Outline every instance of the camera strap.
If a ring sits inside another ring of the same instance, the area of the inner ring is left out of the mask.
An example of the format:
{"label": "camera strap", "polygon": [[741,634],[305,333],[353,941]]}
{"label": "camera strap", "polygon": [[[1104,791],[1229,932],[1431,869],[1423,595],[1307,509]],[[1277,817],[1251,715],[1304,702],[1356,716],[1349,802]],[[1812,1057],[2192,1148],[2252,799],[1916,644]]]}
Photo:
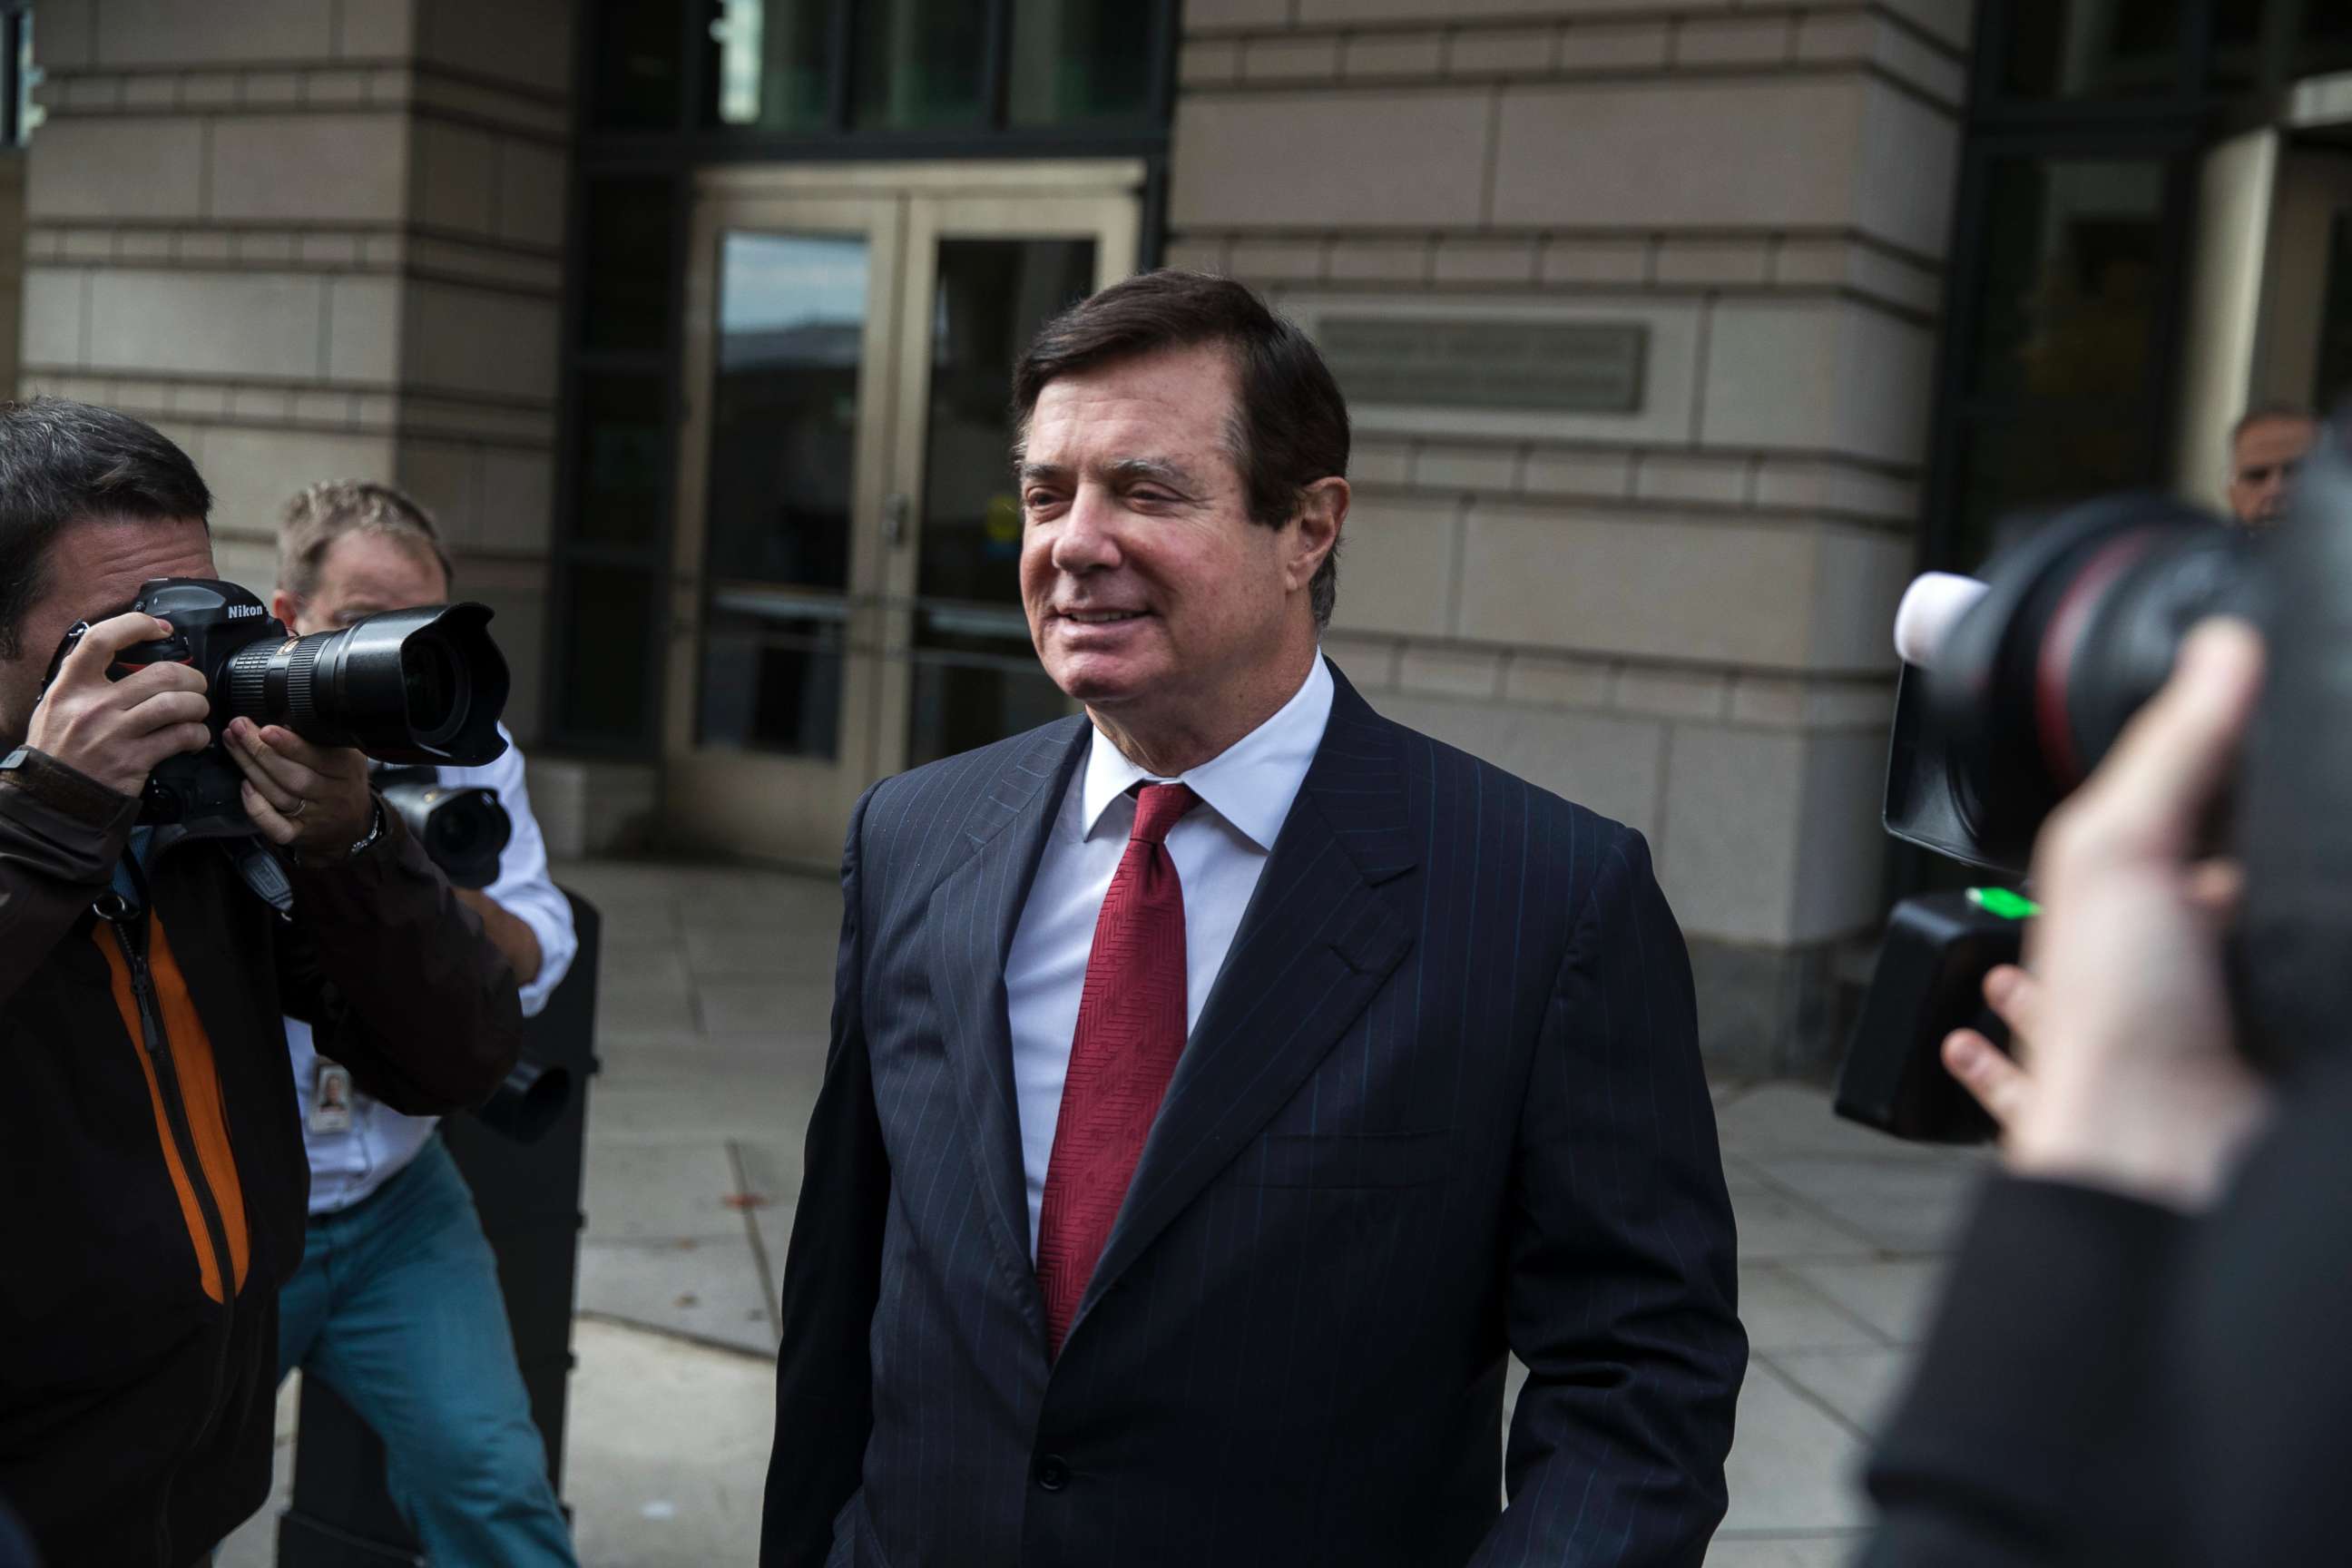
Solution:
{"label": "camera strap", "polygon": [[258,837],[237,839],[218,841],[244,883],[283,918],[290,918],[294,893],[284,866]]}

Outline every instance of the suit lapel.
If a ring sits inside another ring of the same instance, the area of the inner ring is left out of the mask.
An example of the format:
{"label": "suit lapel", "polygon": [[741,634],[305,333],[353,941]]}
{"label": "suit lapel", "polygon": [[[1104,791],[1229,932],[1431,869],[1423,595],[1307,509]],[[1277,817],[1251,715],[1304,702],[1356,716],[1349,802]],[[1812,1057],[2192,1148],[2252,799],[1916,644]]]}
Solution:
{"label": "suit lapel", "polygon": [[1406,830],[1407,793],[1401,730],[1378,717],[1336,670],[1334,704],[1325,737],[1266,863],[1215,984],[1188,1042],[1072,1332],[1094,1301],[1292,1097],[1399,963],[1413,940],[1375,886],[1410,870],[1417,861]]}
{"label": "suit lapel", "polygon": [[1004,972],[1021,913],[1073,770],[1087,753],[1088,725],[1079,717],[1043,730],[974,805],[963,826],[971,851],[933,889],[922,925],[929,937],[930,971],[974,1174],[995,1239],[1013,1279],[1027,1282],[1024,1304],[1042,1330],[1043,1314],[1028,1247],[1027,1205]]}

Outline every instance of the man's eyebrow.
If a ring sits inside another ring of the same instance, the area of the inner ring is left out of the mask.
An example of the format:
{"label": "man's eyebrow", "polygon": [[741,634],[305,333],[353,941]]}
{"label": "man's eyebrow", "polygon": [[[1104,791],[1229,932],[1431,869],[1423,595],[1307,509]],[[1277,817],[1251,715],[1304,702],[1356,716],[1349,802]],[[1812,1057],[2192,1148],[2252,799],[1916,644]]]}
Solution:
{"label": "man's eyebrow", "polygon": [[1147,458],[1131,458],[1119,460],[1108,466],[1107,472],[1111,479],[1126,482],[1156,481],[1188,492],[1197,490],[1199,486],[1190,472],[1180,465],[1165,459]]}
{"label": "man's eyebrow", "polygon": [[[1187,468],[1171,460],[1150,458],[1129,458],[1103,465],[1094,471],[1113,483],[1159,482],[1189,493],[1198,493],[1200,483]],[[1024,461],[1016,471],[1023,483],[1067,481],[1072,471],[1067,465]]]}

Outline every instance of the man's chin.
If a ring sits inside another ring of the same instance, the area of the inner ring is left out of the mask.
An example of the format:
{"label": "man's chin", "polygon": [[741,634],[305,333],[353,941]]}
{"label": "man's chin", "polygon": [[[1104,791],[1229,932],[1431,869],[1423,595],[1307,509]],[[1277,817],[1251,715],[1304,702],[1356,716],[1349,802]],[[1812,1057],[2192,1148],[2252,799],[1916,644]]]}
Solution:
{"label": "man's chin", "polygon": [[1129,661],[1080,655],[1055,660],[1046,671],[1066,697],[1089,708],[1116,708],[1129,704],[1149,692],[1156,683],[1151,676]]}

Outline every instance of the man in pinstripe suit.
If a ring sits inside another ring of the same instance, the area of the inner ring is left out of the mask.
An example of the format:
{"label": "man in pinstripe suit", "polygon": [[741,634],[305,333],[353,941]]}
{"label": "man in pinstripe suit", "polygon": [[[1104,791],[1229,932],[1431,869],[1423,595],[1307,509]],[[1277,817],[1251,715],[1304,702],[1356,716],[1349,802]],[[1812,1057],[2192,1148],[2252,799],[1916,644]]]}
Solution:
{"label": "man in pinstripe suit", "polygon": [[[1049,322],[1017,369],[1024,604],[1044,667],[1087,713],[880,784],[858,804],[849,830],[832,1043],[788,1261],[763,1563],[906,1568],[1238,1564],[1699,1564],[1726,1504],[1723,1469],[1747,1349],[1735,1313],[1734,1234],[1697,1049],[1687,957],[1638,835],[1380,717],[1318,654],[1348,499],[1345,404],[1310,342],[1236,283],[1169,271],[1119,283]],[[1507,1351],[1530,1368],[1507,1445],[1497,1436]]]}

